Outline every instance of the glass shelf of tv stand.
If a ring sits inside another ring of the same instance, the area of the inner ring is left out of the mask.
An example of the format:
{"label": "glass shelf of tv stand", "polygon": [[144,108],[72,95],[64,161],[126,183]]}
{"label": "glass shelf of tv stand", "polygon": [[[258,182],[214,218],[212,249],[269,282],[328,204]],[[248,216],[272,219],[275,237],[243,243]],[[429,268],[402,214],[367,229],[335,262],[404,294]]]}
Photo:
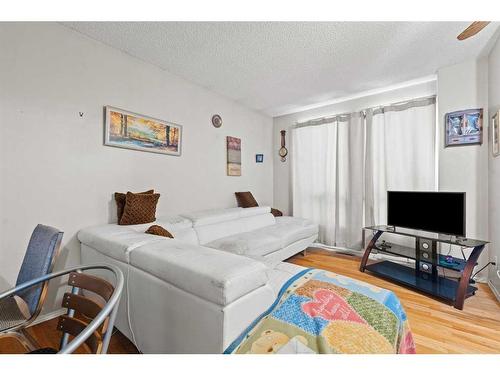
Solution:
{"label": "glass shelf of tv stand", "polygon": [[[416,260],[416,252],[415,247],[410,247],[404,246],[397,244],[392,243],[388,244],[391,247],[382,247],[378,243],[372,248],[376,253],[397,256],[409,259]],[[444,268],[455,271],[460,272],[464,270],[467,260],[459,258],[452,257],[452,261],[446,261],[446,255],[438,254],[438,266]]]}
{"label": "glass shelf of tv stand", "polygon": [[[421,238],[454,245],[470,248],[487,244],[489,241],[478,240],[474,239],[443,234],[424,231],[416,230],[406,228],[383,225],[377,226],[370,226],[363,228],[364,230],[377,231],[381,231],[385,233],[390,233],[410,237],[417,238]],[[415,250],[412,249],[414,254]]]}

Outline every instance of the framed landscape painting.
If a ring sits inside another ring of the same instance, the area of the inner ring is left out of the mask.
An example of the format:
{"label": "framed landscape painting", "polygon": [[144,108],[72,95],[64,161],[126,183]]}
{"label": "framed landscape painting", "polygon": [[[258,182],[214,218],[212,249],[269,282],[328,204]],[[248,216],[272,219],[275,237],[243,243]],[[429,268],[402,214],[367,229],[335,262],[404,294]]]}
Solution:
{"label": "framed landscape painting", "polygon": [[235,137],[227,136],[227,176],[241,176],[241,139]]}
{"label": "framed landscape painting", "polygon": [[182,126],[172,123],[127,111],[106,105],[105,110],[105,137],[104,144],[110,146],[157,153],[179,156],[181,155],[182,134]]}
{"label": "framed landscape painting", "polygon": [[471,110],[458,111],[445,114],[445,147],[453,146],[482,144],[483,126],[483,109],[469,109]]}

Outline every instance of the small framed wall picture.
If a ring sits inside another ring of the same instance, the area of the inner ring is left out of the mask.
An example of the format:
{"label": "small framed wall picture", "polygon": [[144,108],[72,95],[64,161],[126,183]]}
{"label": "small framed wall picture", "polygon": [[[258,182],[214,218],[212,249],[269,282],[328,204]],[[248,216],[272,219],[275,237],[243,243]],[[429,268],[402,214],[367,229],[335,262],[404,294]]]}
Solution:
{"label": "small framed wall picture", "polygon": [[227,176],[241,176],[241,139],[236,137],[226,136],[227,148]]}
{"label": "small framed wall picture", "polygon": [[492,154],[495,158],[496,157],[500,155],[499,138],[499,128],[500,110],[496,112],[492,118],[492,123],[490,129],[490,134],[491,146]]}
{"label": "small framed wall picture", "polygon": [[255,155],[256,163],[263,163],[264,157],[264,155],[262,154],[257,154]]}
{"label": "small framed wall picture", "polygon": [[483,109],[468,109],[470,110],[465,110],[448,113],[445,116],[445,147],[468,145],[481,145],[483,141],[482,132],[483,134]]}

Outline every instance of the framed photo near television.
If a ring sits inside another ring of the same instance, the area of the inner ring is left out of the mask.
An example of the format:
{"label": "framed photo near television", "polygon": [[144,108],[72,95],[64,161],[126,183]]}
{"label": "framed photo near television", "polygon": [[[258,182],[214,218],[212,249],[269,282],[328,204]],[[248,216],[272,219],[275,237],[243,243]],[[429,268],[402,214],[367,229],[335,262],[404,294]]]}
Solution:
{"label": "framed photo near television", "polygon": [[483,109],[471,109],[453,112],[445,114],[445,147],[468,145],[481,145],[483,140]]}
{"label": "framed photo near television", "polygon": [[499,155],[500,155],[499,138],[499,127],[500,111],[499,111],[495,113],[495,114],[492,118],[492,124],[490,128],[490,135],[491,145],[492,155],[495,157]]}

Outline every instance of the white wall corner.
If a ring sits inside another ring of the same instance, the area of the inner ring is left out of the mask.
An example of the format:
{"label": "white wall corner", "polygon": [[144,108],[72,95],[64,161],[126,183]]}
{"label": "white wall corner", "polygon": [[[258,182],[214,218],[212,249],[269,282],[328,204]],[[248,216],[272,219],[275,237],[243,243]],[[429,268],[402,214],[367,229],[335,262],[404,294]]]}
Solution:
{"label": "white wall corner", "polygon": [[488,282],[488,285],[497,299],[499,302],[500,300],[500,290],[496,288],[496,287],[490,279]]}

